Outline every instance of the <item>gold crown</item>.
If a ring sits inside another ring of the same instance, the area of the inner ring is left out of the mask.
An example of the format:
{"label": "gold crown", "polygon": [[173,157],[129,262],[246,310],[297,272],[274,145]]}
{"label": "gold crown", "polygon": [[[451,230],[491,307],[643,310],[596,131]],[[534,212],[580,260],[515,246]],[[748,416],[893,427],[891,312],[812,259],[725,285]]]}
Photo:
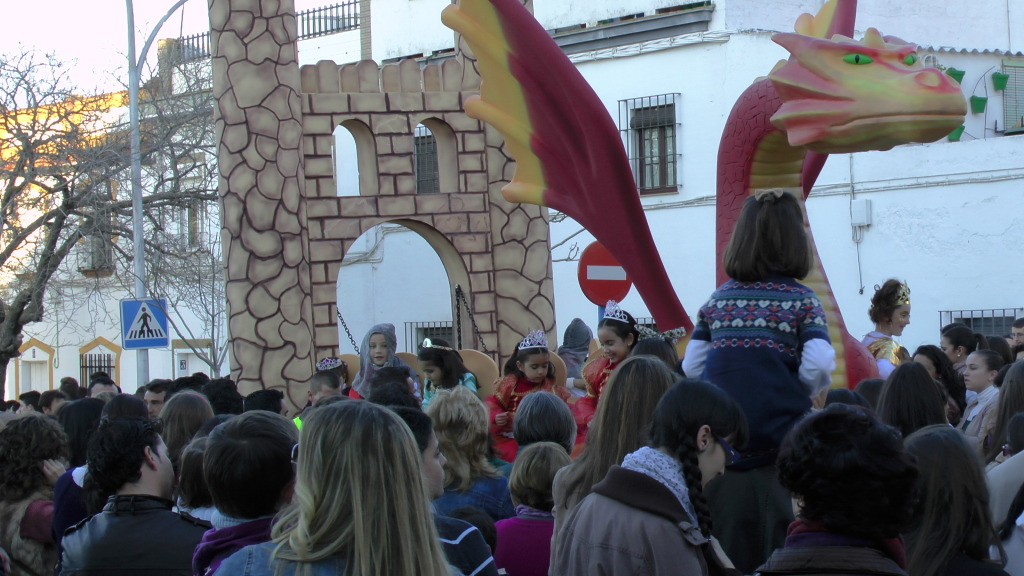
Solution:
{"label": "gold crown", "polygon": [[910,304],[910,291],[909,286],[905,283],[900,282],[899,290],[897,294],[896,301],[897,306]]}

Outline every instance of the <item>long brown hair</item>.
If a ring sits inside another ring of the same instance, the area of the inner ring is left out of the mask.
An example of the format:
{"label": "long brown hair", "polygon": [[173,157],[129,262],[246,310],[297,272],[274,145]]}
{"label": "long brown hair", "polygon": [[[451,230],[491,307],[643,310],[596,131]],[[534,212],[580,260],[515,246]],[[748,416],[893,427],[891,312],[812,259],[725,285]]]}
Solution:
{"label": "long brown hair", "polygon": [[997,545],[1003,556],[999,539],[993,524],[988,504],[989,496],[982,464],[978,455],[961,432],[946,425],[924,427],[907,438],[906,449],[918,459],[920,504],[917,516],[906,533],[908,573],[918,576],[934,576],[941,573],[955,556],[962,554],[979,561],[985,561],[989,556],[989,546]]}
{"label": "long brown hair", "polygon": [[604,477],[612,465],[619,464],[624,457],[647,443],[654,412],[659,400],[674,382],[675,378],[663,361],[653,356],[640,355],[627,358],[612,372],[599,400],[597,411],[589,429],[586,448],[576,461],[562,472],[567,501],[554,503],[568,509],[588,494],[592,486]]}
{"label": "long brown hair", "polygon": [[992,462],[1001,451],[1006,438],[1009,421],[1017,413],[1024,412],[1024,362],[1018,362],[1011,365],[1000,389],[997,419],[988,448],[985,453],[985,462]]}

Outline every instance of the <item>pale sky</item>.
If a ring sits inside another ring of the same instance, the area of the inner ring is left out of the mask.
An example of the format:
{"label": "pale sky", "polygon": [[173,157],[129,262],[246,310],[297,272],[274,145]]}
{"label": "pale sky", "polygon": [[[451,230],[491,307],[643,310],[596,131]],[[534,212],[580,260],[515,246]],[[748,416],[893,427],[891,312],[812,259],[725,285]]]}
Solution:
{"label": "pale sky", "polygon": [[[19,45],[52,53],[70,63],[77,60],[70,72],[76,84],[85,88],[98,87],[107,90],[120,89],[126,83],[116,78],[127,76],[127,13],[126,0],[5,0],[2,13],[6,24],[0,36],[0,55],[19,52]],[[208,31],[207,0],[188,0],[162,27],[156,38],[171,38]],[[153,27],[176,0],[134,0],[136,49],[140,50]],[[331,0],[296,0],[297,9],[331,4]],[[155,62],[155,42],[148,54],[149,62]]]}

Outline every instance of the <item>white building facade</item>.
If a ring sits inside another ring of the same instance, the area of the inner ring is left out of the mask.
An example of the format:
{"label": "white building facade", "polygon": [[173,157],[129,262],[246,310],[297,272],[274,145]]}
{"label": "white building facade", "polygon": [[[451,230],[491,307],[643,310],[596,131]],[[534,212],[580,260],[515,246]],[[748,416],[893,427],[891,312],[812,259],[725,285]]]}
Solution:
{"label": "white building facade", "polygon": [[[873,328],[866,314],[874,286],[893,276],[909,282],[914,312],[901,342],[911,350],[922,344],[937,344],[940,326],[961,318],[989,335],[1009,333],[1008,321],[1024,315],[1024,272],[1018,264],[1016,240],[1024,233],[1024,18],[1024,1],[1010,0],[894,4],[880,0],[860,0],[855,37],[870,27],[918,44],[925,63],[962,70],[964,97],[987,96],[985,110],[968,114],[959,140],[901,146],[889,151],[831,155],[806,205],[822,262],[850,331],[857,337]],[[675,174],[659,173],[655,192],[642,197],[649,225],[673,284],[691,318],[715,287],[715,167],[720,136],[733,103],[743,90],[789,54],[770,40],[774,32],[790,32],[798,15],[818,11],[819,0],[786,0],[770,3],[730,0],[684,4],[671,0],[535,0],[534,15],[571,57],[618,123],[627,145],[637,134],[620,110],[645,97],[671,110],[665,153]],[[371,325],[389,321],[397,326],[400,350],[414,351],[418,340],[453,321],[447,283],[439,258],[419,236],[403,227],[383,226],[368,231],[350,251],[339,278],[338,307],[357,344]],[[300,64],[331,60],[341,64],[369,57],[381,63],[409,56],[428,62],[453,56],[453,33],[442,25],[438,16],[449,0],[374,0],[361,3],[361,24],[299,42]],[[121,352],[116,316],[117,294],[111,292],[105,303],[78,311],[89,321],[65,322],[50,307],[47,321],[27,330],[24,354],[9,369],[7,397],[28,389],[47,389],[65,375],[79,376],[83,355],[94,352],[113,357],[126,392],[135,389],[134,353]],[[552,212],[551,236],[557,325],[560,332],[576,316],[597,327],[597,307],[585,299],[577,281],[577,256],[593,238],[573,220]],[[151,377],[172,377],[207,369],[181,348],[150,351]],[[335,150],[339,195],[357,194],[354,147],[344,129],[337,130]],[[634,289],[621,304],[636,317],[650,316]],[[993,71],[1010,76],[1006,89],[995,90]],[[341,353],[351,352],[348,335],[339,322]],[[215,234],[220,225],[215,213],[204,218]],[[71,330],[74,323],[96,327]]]}

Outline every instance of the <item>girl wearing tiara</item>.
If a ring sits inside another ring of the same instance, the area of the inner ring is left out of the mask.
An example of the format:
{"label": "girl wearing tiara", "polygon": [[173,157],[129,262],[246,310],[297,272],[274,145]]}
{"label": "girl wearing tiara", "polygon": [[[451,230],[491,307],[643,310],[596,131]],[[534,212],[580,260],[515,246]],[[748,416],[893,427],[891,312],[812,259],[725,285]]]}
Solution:
{"label": "girl wearing tiara", "polygon": [[540,390],[555,393],[563,400],[567,400],[569,395],[566,389],[554,383],[554,369],[551,363],[547,340],[543,331],[537,330],[529,333],[519,344],[504,366],[504,376],[495,383],[495,393],[486,400],[490,415],[490,430],[493,441],[493,447],[497,457],[507,462],[513,462],[519,447],[513,436],[513,421],[520,402],[525,395]]}
{"label": "girl wearing tiara", "polygon": [[634,318],[611,299],[606,306],[604,316],[598,326],[598,337],[602,353],[583,367],[581,379],[574,379],[573,386],[585,388],[587,394],[574,404],[574,414],[577,425],[577,446],[585,443],[590,421],[594,418],[601,394],[610,374],[630,353],[639,340],[640,335]]}
{"label": "girl wearing tiara", "polygon": [[474,374],[467,370],[463,363],[461,356],[444,340],[427,338],[422,343],[417,356],[420,364],[420,368],[425,380],[422,407],[425,411],[438,389],[451,389],[456,386],[461,385],[477,393],[477,383]]}
{"label": "girl wearing tiara", "polygon": [[699,311],[697,324],[685,353],[683,368],[688,377],[705,379],[728,392],[742,408],[749,423],[750,438],[746,448],[709,496],[714,517],[721,528],[715,532],[742,573],[752,573],[774,548],[781,547],[793,515],[789,497],[779,485],[774,463],[784,435],[811,409],[811,399],[830,386],[835,354],[831,345],[824,310],[814,291],[797,281],[809,275],[813,259],[800,202],[795,196],[780,189],[767,189],[746,198],[723,258],[724,268],[730,279],[719,287]]}
{"label": "girl wearing tiara", "polygon": [[[370,386],[377,369],[385,367],[405,367],[415,380],[417,373],[395,354],[397,345],[397,339],[394,325],[386,322],[372,327],[363,338],[359,351],[360,363],[358,372],[353,381],[349,396],[353,398],[360,399],[368,397],[371,391]],[[414,382],[414,395],[419,399],[418,383]]]}
{"label": "girl wearing tiara", "polygon": [[880,378],[886,379],[898,365],[910,361],[910,357],[906,349],[894,341],[893,337],[901,336],[905,327],[910,324],[910,291],[908,286],[895,279],[889,279],[881,286],[876,288],[868,314],[876,328],[861,340],[876,360]]}

